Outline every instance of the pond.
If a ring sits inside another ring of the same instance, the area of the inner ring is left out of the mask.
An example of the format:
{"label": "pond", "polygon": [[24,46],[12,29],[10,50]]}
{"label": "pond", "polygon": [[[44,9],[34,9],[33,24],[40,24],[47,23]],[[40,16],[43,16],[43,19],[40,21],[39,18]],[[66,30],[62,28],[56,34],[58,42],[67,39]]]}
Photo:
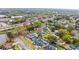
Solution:
{"label": "pond", "polygon": [[6,34],[0,34],[0,44],[2,44],[6,42],[7,36]]}

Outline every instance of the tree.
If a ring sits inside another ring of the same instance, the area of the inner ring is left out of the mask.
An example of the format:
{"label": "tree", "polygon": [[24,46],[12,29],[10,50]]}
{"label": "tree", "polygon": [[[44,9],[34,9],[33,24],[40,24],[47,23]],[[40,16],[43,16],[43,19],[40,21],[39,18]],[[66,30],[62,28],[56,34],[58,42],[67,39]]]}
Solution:
{"label": "tree", "polygon": [[75,46],[79,46],[79,39],[74,39],[73,43],[71,43]]}
{"label": "tree", "polygon": [[63,35],[67,35],[65,34],[69,35],[70,34],[68,30],[64,29],[59,29],[59,33],[62,33]]}
{"label": "tree", "polygon": [[57,22],[55,22],[53,26],[55,26],[56,30],[57,29],[61,28],[61,25]]}
{"label": "tree", "polygon": [[28,31],[33,30],[34,30],[34,27],[30,25],[27,25],[26,27]]}
{"label": "tree", "polygon": [[36,28],[41,27],[42,23],[43,22],[37,20],[33,23],[34,27],[38,27]]}
{"label": "tree", "polygon": [[7,36],[10,38],[14,38],[18,35],[14,32],[7,32]]}
{"label": "tree", "polygon": [[67,43],[71,43],[73,40],[71,35],[65,35],[61,38]]}
{"label": "tree", "polygon": [[48,34],[44,36],[44,39],[48,41],[48,42],[52,42],[56,40],[56,37],[49,34]]}

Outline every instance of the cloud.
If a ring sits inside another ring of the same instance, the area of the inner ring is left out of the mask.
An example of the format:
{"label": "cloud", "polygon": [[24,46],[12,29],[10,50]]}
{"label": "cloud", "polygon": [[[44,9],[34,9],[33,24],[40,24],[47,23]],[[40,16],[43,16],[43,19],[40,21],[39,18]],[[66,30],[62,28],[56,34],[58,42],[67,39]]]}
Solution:
{"label": "cloud", "polygon": [[0,0],[0,7],[3,8],[59,8],[72,9],[79,9],[79,0]]}

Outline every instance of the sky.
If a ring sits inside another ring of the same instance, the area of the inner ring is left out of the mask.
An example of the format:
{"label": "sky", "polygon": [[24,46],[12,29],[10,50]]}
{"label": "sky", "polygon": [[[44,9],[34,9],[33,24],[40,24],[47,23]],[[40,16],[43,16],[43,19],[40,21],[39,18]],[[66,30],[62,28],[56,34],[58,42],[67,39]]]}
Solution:
{"label": "sky", "polygon": [[70,9],[79,9],[79,0],[0,0],[0,8],[57,8]]}

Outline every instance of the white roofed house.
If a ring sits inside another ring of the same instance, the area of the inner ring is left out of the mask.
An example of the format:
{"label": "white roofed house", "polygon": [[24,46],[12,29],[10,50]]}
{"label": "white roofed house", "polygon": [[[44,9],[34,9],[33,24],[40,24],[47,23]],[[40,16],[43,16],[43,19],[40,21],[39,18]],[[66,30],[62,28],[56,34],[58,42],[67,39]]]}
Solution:
{"label": "white roofed house", "polygon": [[22,18],[24,16],[11,16],[11,18]]}
{"label": "white roofed house", "polygon": [[75,23],[75,29],[78,30],[79,30],[79,21],[78,19]]}
{"label": "white roofed house", "polygon": [[0,22],[5,22],[6,23],[12,18],[0,18]]}
{"label": "white roofed house", "polygon": [[24,22],[24,25],[31,25],[31,21],[27,20]]}
{"label": "white roofed house", "polygon": [[17,20],[13,19],[9,19],[7,23],[7,24],[11,24]]}
{"label": "white roofed house", "polygon": [[0,15],[0,18],[4,18],[8,16],[5,15]]}
{"label": "white roofed house", "polygon": [[0,29],[3,28],[9,27],[9,26],[8,23],[9,25],[9,20],[12,20],[9,18],[0,18]]}
{"label": "white roofed house", "polygon": [[5,22],[0,22],[0,29],[8,27],[8,24],[4,23]]}

